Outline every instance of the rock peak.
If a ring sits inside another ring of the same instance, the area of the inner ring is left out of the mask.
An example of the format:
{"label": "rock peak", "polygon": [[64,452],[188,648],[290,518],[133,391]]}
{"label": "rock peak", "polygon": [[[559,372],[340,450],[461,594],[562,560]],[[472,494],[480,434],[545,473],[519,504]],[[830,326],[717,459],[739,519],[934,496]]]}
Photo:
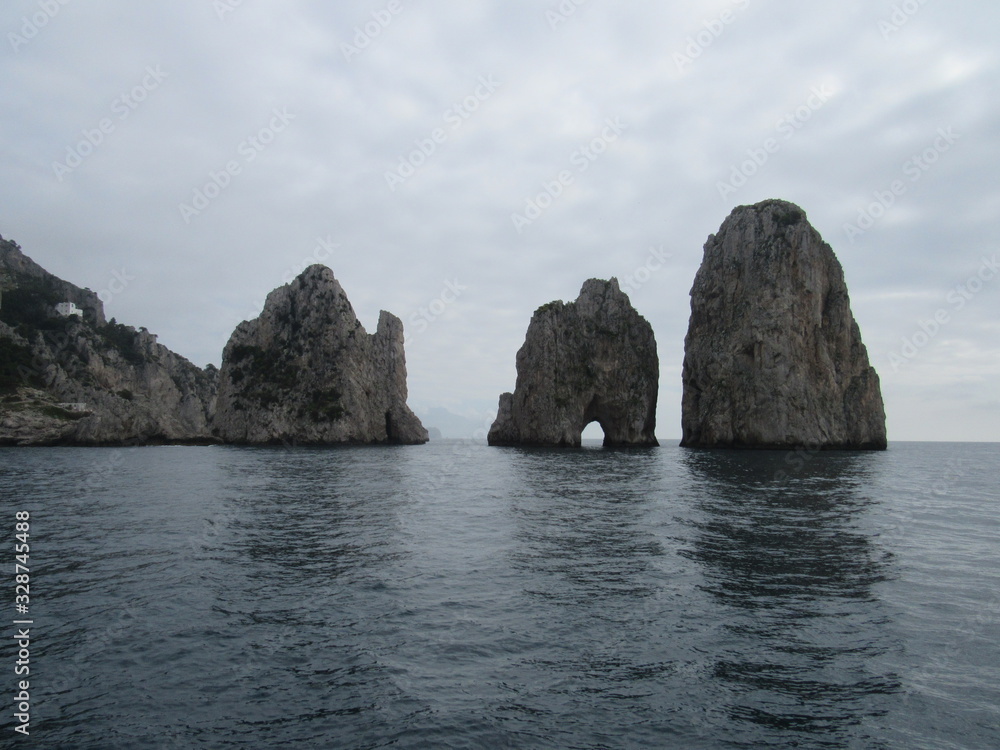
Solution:
{"label": "rock peak", "polygon": [[283,442],[307,444],[358,443],[426,443],[428,433],[406,405],[407,390],[402,321],[382,310],[376,334],[367,334],[331,269],[317,263],[305,269],[295,280],[269,293],[260,317],[237,326],[224,351],[215,426],[220,437],[231,442],[261,444]]}
{"label": "rock peak", "polygon": [[851,310],[841,264],[799,207],[786,201],[772,200],[736,208],[706,243],[704,256],[691,292],[691,312],[683,365],[682,445],[698,447],[821,448],[886,448],[885,419],[878,377],[871,365]]}
{"label": "rock peak", "polygon": [[587,279],[575,303],[551,302],[538,308],[531,318],[524,344],[517,354],[517,384],[514,392],[501,394],[497,418],[488,435],[490,445],[580,445],[582,430],[596,420],[605,432],[605,445],[657,445],[654,433],[658,375],[658,361],[655,342],[650,324],[636,312],[614,278],[609,280]]}
{"label": "rock peak", "polygon": [[617,277],[612,277],[608,280],[593,278],[586,280],[583,284],[577,301],[579,302],[581,298],[587,298],[597,296],[602,297],[613,294],[625,295],[621,292]]}
{"label": "rock peak", "polygon": [[301,287],[312,283],[335,283],[339,285],[332,270],[328,267],[322,264],[312,264],[303,270],[295,280]]}

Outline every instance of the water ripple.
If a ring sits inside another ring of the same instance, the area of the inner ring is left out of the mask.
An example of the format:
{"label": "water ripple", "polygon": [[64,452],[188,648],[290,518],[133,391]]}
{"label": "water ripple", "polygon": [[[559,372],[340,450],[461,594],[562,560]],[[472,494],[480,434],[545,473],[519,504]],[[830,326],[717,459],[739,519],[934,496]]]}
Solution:
{"label": "water ripple", "polygon": [[40,637],[32,653],[33,731],[51,747],[96,748],[381,747],[598,748],[1000,747],[1000,542],[994,478],[1000,457],[996,446],[897,445],[884,454],[585,450],[491,449],[465,441],[420,447],[319,449],[196,448],[0,450],[3,512],[32,511],[32,611]]}

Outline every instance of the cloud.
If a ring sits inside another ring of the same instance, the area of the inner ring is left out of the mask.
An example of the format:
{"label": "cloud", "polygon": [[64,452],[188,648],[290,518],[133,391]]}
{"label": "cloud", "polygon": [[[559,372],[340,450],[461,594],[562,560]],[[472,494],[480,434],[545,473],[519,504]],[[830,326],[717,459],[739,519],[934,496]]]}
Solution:
{"label": "cloud", "polygon": [[[997,55],[991,33],[1000,11],[969,3],[926,3],[888,34],[892,3],[780,4],[774,0],[720,0],[670,6],[661,4],[486,2],[457,6],[433,0],[336,4],[313,2],[231,2],[223,16],[212,1],[144,8],[123,2],[66,3],[23,45],[12,42],[40,5],[16,0],[0,11],[8,54],[2,55],[0,231],[54,273],[99,291],[123,268],[134,279],[108,303],[108,314],[158,333],[162,342],[198,363],[217,362],[230,331],[325,237],[338,246],[327,260],[370,330],[383,307],[398,314],[413,334],[411,316],[436,298],[448,280],[458,279],[469,289],[407,346],[411,401],[424,407],[480,408],[513,387],[514,357],[534,308],[553,299],[574,299],[585,278],[631,275],[658,246],[672,259],[630,296],[657,333],[662,371],[659,433],[665,440],[679,435],[679,375],[690,288],[705,241],[735,205],[778,196],[800,203],[844,264],[857,318],[881,374],[894,438],[935,438],[940,418],[922,422],[904,415],[929,387],[954,407],[947,433],[1000,439],[975,406],[993,399],[995,291],[985,291],[954,320],[948,336],[963,341],[963,354],[945,369],[930,346],[901,380],[878,362],[984,254],[996,252],[1000,192],[993,174],[1000,148]],[[510,220],[565,170],[573,180],[520,234]],[[772,137],[780,145],[734,193],[721,198],[718,185]],[[932,146],[940,128],[954,128],[962,137],[913,181],[906,164]],[[53,167],[107,118],[115,127],[60,181]],[[858,237],[845,231],[896,180],[906,180],[906,190]],[[612,118],[627,127],[593,159],[578,159]],[[200,191],[215,194],[187,223],[179,209]],[[421,161],[394,190],[385,177],[402,162]],[[825,85],[834,93],[804,118],[811,92]],[[140,92],[151,65],[166,76],[155,88]],[[291,115],[286,127],[269,134],[275,110]],[[142,98],[134,108],[120,103],[135,90]],[[434,152],[409,159],[430,138]],[[483,76],[500,84],[484,98]],[[359,38],[366,43],[358,54],[344,54]],[[233,162],[240,170],[217,185]]]}

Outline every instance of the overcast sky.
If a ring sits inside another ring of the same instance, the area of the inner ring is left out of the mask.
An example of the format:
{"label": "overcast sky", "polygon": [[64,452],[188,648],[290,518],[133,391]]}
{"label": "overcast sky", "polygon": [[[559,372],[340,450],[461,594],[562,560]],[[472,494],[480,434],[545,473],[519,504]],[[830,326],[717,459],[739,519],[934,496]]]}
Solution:
{"label": "overcast sky", "polygon": [[397,314],[406,325],[410,403],[419,413],[435,406],[484,421],[515,380],[515,358],[534,308],[553,299],[574,300],[585,278],[617,276],[657,335],[661,373],[657,436],[666,443],[680,436],[681,368],[691,286],[706,241],[735,206],[778,197],[798,203],[843,263],[856,319],[882,383],[891,440],[1000,440],[1000,273],[992,268],[1000,248],[1000,126],[999,5],[983,0],[793,2],[734,0],[677,3],[388,0],[331,3],[312,0],[184,0],[156,5],[114,0],[6,0],[1,9],[0,232],[53,274],[103,293],[108,317],[158,333],[160,341],[200,365],[216,363],[235,324],[259,313],[265,294],[317,259],[331,267],[370,333],[382,308]]}

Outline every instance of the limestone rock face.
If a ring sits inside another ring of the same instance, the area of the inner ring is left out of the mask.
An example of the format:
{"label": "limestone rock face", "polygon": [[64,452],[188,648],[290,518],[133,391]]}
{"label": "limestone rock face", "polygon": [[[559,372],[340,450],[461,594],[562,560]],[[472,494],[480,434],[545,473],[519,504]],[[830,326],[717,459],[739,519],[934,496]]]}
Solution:
{"label": "limestone rock face", "polygon": [[106,323],[103,303],[95,292],[86,288],[80,288],[51,274],[23,253],[21,248],[15,241],[7,240],[0,236],[0,286],[6,292],[12,292],[11,296],[18,297],[17,292],[49,295],[60,301],[72,302],[84,312],[84,319],[98,327],[102,326]]}
{"label": "limestone rock face", "polygon": [[[121,445],[125,444],[213,442],[209,426],[214,408],[218,371],[212,364],[202,369],[161,344],[147,331],[105,320],[103,305],[96,294],[53,276],[24,255],[16,243],[0,239],[0,445]],[[83,310],[83,316],[61,317],[54,312],[56,303],[70,300]]]}
{"label": "limestone rock face", "polygon": [[375,335],[367,334],[331,269],[313,264],[290,283],[269,293],[260,317],[239,324],[224,349],[214,427],[217,434],[223,441],[248,444],[426,443],[429,434],[406,405],[407,391],[402,321],[382,310]]}
{"label": "limestone rock face", "polygon": [[886,449],[885,417],[878,376],[870,363],[852,312],[841,265],[800,208],[788,202],[771,200],[754,205],[737,207],[705,244],[703,260],[691,290],[691,314],[683,363],[682,447]]}
{"label": "limestone rock face", "polygon": [[574,303],[551,302],[537,309],[532,317],[523,345],[516,355],[517,378],[515,392],[500,395],[498,415],[488,434],[489,445],[557,445],[580,446],[583,427],[596,420],[604,430],[604,445],[658,445],[654,435],[658,380],[658,355],[651,325],[633,308],[627,295],[621,291],[616,278],[609,281],[593,279],[586,281]]}

